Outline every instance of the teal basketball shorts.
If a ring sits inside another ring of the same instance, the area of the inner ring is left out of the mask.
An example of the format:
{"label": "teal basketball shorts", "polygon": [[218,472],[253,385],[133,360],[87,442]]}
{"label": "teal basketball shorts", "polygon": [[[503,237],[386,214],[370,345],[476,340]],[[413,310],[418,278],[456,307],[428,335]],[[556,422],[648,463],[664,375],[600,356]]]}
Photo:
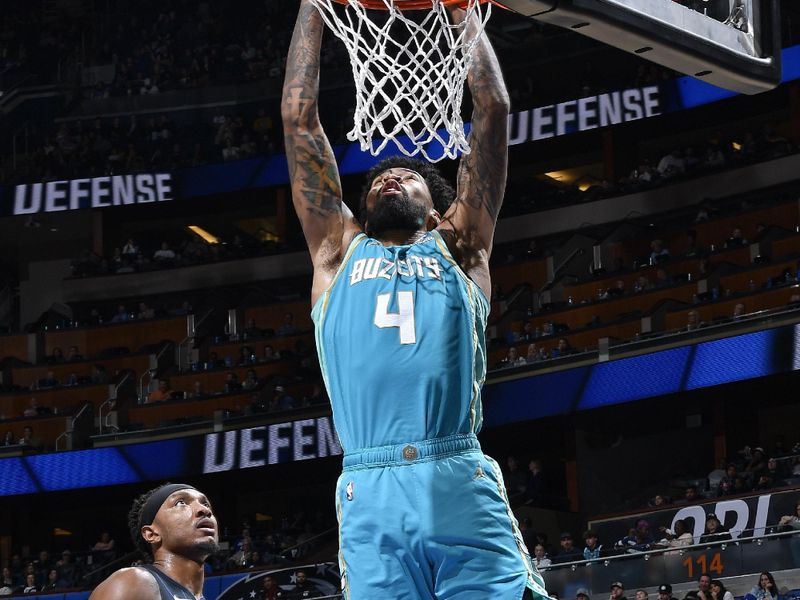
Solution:
{"label": "teal basketball shorts", "polygon": [[533,565],[509,506],[500,470],[496,462],[483,454],[475,435],[456,435],[427,441],[372,448],[345,454],[343,472],[337,484],[336,503],[340,529],[340,566],[344,599],[349,600],[519,600],[524,597],[547,598],[543,580]]}

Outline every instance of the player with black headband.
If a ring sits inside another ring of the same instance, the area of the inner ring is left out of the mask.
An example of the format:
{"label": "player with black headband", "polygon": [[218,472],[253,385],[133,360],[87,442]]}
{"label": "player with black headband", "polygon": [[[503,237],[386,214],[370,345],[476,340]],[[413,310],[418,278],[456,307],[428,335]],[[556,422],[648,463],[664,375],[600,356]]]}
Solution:
{"label": "player with black headband", "polygon": [[113,574],[96,588],[89,600],[203,600],[204,561],[218,549],[218,526],[209,501],[203,493],[186,484],[165,484],[142,495],[136,499],[128,515],[128,522],[134,545],[153,561],[142,566],[121,569]]}

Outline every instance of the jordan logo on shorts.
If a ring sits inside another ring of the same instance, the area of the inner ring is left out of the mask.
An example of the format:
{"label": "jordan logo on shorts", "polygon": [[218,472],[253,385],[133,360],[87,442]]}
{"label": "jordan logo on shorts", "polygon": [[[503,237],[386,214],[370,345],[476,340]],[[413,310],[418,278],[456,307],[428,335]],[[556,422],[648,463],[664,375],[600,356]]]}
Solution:
{"label": "jordan logo on shorts", "polygon": [[485,477],[485,473],[480,464],[478,464],[474,475],[474,479]]}
{"label": "jordan logo on shorts", "polygon": [[347,483],[346,490],[346,494],[348,502],[353,500],[353,490],[354,488],[353,483],[352,481]]}

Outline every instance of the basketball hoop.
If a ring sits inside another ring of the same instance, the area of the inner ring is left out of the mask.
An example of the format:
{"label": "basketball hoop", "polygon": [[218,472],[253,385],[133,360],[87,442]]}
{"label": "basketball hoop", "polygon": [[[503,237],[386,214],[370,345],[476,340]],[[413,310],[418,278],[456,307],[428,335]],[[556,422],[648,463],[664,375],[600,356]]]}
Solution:
{"label": "basketball hoop", "polygon": [[[326,24],[347,47],[356,88],[356,103],[353,128],[347,135],[347,140],[359,142],[361,149],[377,157],[391,140],[402,153],[411,156],[420,154],[432,162],[470,153],[460,112],[466,80],[475,47],[491,14],[491,4],[486,0],[312,0]],[[464,24],[452,24],[446,7],[459,4],[465,11]],[[431,142],[441,144],[441,156],[431,155],[428,146]],[[408,11],[416,11],[414,19],[407,15]],[[474,23],[469,32],[465,24],[470,22]]]}

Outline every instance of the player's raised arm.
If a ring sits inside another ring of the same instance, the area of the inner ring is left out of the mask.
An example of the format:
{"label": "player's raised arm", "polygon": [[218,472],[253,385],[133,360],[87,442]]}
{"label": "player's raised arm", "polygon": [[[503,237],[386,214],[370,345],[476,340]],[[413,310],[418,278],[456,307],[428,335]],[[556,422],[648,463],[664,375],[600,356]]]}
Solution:
{"label": "player's raised arm", "polygon": [[359,228],[350,211],[342,202],[341,183],[334,155],[320,123],[318,112],[320,49],[324,24],[317,10],[310,0],[302,0],[288,55],[281,108],[293,202],[309,247],[315,272],[312,302],[327,285],[328,279],[336,270],[347,242]]}
{"label": "player's raised arm", "polygon": [[[440,230],[449,233],[449,244],[461,258],[462,265],[479,286],[489,295],[490,291],[488,264],[497,217],[504,197],[507,173],[509,99],[498,60],[486,34],[481,32],[468,76],[468,84],[473,100],[472,126],[468,140],[472,152],[462,157],[458,171],[456,200],[444,217]],[[465,13],[460,8],[451,12],[455,23],[461,21]],[[475,22],[467,22],[468,32],[478,30]]]}

